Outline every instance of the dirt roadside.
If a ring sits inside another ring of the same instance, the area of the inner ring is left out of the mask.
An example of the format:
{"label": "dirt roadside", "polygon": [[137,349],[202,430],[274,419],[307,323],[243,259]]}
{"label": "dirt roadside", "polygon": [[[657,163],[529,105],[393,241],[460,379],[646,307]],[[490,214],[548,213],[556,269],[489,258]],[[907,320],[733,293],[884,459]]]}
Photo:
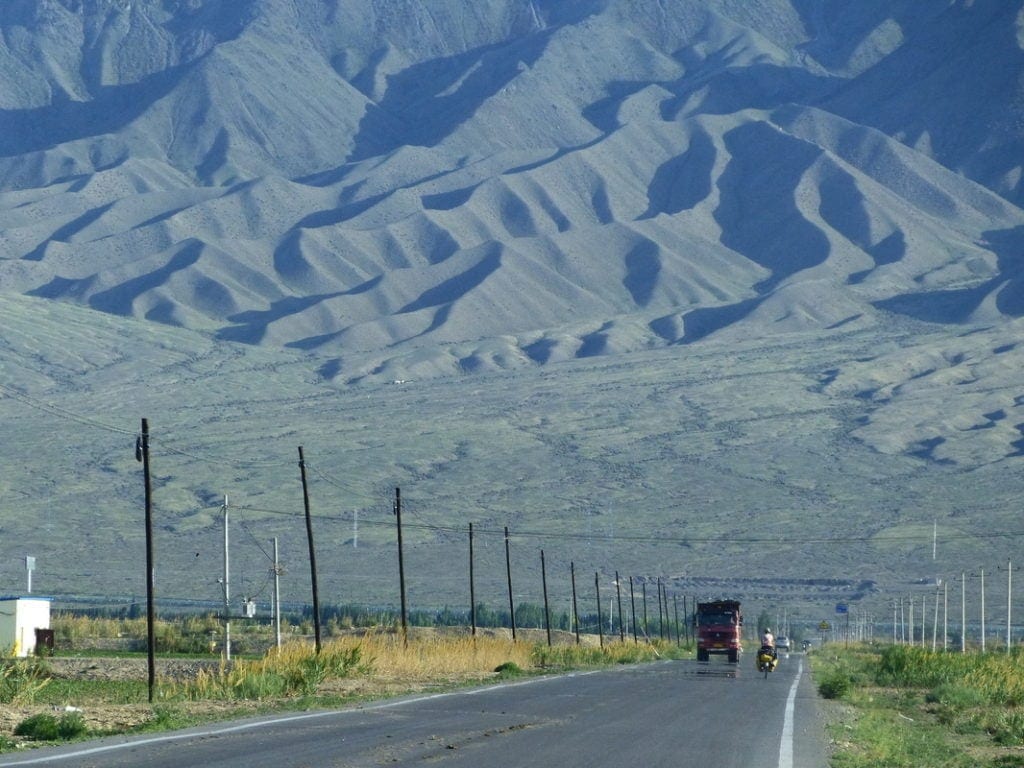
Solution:
{"label": "dirt roadside", "polygon": [[[46,704],[6,705],[0,708],[0,735],[19,743],[21,738],[13,736],[14,728],[28,717],[47,711],[59,717],[66,712],[80,712],[90,732],[97,734],[126,731],[140,726],[154,718],[154,709],[162,704],[158,701],[151,705],[146,701],[113,704],[70,700],[59,705]],[[479,679],[479,675],[460,677],[453,674],[440,681],[436,675],[424,679],[394,678],[376,674],[371,676],[326,680],[319,688],[319,695],[360,699],[373,699],[420,691],[446,684],[455,684]],[[46,661],[54,680],[139,681],[148,681],[148,663],[145,658],[75,657],[53,657]],[[166,705],[180,713],[200,719],[214,720],[266,711],[273,708],[274,701],[224,701],[212,700],[184,701],[177,699]],[[221,667],[221,660],[159,659],[155,662],[159,693],[160,686],[191,681],[202,671],[216,673]]]}

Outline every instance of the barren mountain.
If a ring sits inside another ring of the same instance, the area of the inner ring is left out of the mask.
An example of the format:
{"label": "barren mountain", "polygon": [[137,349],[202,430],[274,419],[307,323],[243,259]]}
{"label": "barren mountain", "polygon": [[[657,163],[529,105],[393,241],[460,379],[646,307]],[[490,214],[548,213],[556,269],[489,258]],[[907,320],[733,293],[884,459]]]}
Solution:
{"label": "barren mountain", "polygon": [[[586,404],[621,365],[677,371],[682,379],[713,369],[762,381],[748,392],[722,384],[704,427],[713,431],[761,398],[787,411],[799,391],[835,417],[827,454],[844,467],[846,444],[884,464],[895,457],[943,471],[1020,466],[1024,407],[1018,342],[1024,306],[1024,4],[1018,0],[743,0],[366,0],[5,0],[0,9],[0,378],[8,424],[6,490],[35,510],[96,504],[113,486],[119,503],[132,498],[133,466],[71,450],[80,490],[61,488],[57,447],[29,447],[47,416],[135,428],[138,409],[193,428],[192,436],[238,455],[322,434],[322,418],[395,381],[431,382],[433,397],[396,393],[426,436],[439,421],[460,434],[435,446],[448,458],[416,459],[367,439],[374,494],[403,478],[453,481],[461,488],[498,481],[471,460],[483,450],[489,467],[503,466],[487,427],[505,407],[525,412],[513,431],[545,446],[521,471],[532,515],[549,487],[610,448],[592,421],[577,424],[570,436],[594,447],[576,452],[544,433],[572,429],[535,403],[536,387],[555,375]],[[164,482],[189,530],[206,531],[216,516],[185,511],[252,475],[192,469],[170,472]],[[677,449],[648,447],[658,422],[628,425],[638,443],[614,449],[636,478]],[[466,375],[504,393],[463,426],[445,423]],[[794,435],[768,426],[750,437],[762,457],[798,463],[817,449],[780,450]],[[222,420],[249,417],[235,443],[213,436]],[[338,471],[354,459],[345,446],[326,447]],[[323,397],[325,411],[295,415],[299,405]],[[379,429],[387,409],[365,414],[366,428]],[[648,478],[648,492],[682,493],[657,481]],[[449,491],[462,511],[474,506],[464,492]],[[977,494],[995,506],[1000,491],[986,487]],[[26,450],[47,467],[22,467]],[[252,496],[276,492],[277,475]],[[830,499],[862,494],[856,483]],[[799,369],[798,383],[772,378]]]}

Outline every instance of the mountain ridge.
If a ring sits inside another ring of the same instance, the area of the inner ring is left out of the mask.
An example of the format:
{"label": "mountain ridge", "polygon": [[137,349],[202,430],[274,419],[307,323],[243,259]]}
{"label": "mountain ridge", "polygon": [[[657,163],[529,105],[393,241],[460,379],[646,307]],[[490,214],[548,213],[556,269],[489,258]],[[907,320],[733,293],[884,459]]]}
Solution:
{"label": "mountain ridge", "polygon": [[[190,590],[188,555],[208,552],[218,495],[239,498],[252,525],[285,534],[296,444],[307,444],[328,490],[370,517],[388,509],[391,486],[415,483],[424,519],[445,529],[432,544],[452,545],[451,521],[480,514],[492,528],[621,526],[621,512],[668,548],[601,540],[587,551],[677,573],[805,572],[903,585],[906,563],[928,576],[930,553],[871,537],[931,528],[935,517],[958,537],[957,566],[986,553],[976,537],[993,527],[1012,531],[1024,416],[1017,372],[1021,366],[1024,116],[1024,3],[806,0],[697,1],[415,0],[9,0],[0,7],[0,401],[5,420],[5,504],[25,515],[4,514],[5,539],[72,561],[80,534],[110,561],[134,539],[136,418],[149,414],[164,443],[158,487],[170,555],[166,578]],[[759,552],[714,546],[759,528],[854,539],[822,555],[776,541]],[[104,591],[137,583],[127,563],[108,582],[88,563],[66,578]],[[352,519],[324,515],[330,548],[345,547]],[[354,557],[378,557],[387,536],[378,529]]]}

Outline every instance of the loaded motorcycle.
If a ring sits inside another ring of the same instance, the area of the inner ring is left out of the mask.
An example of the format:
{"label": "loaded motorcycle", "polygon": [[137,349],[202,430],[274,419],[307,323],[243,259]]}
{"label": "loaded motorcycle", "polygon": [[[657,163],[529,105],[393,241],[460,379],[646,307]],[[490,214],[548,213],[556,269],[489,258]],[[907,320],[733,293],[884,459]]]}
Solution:
{"label": "loaded motorcycle", "polygon": [[777,655],[774,649],[769,646],[762,646],[759,650],[756,656],[756,662],[758,671],[763,673],[766,680],[770,671],[774,671],[778,663]]}

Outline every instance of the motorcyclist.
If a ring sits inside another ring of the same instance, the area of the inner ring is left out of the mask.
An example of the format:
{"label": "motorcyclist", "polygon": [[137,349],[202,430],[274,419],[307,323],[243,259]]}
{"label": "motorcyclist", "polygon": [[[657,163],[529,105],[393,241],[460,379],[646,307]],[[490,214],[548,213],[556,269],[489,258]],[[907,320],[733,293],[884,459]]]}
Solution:
{"label": "motorcyclist", "polygon": [[777,652],[775,644],[775,639],[770,628],[766,627],[762,635],[761,640],[762,648],[770,650],[773,660],[777,661]]}

